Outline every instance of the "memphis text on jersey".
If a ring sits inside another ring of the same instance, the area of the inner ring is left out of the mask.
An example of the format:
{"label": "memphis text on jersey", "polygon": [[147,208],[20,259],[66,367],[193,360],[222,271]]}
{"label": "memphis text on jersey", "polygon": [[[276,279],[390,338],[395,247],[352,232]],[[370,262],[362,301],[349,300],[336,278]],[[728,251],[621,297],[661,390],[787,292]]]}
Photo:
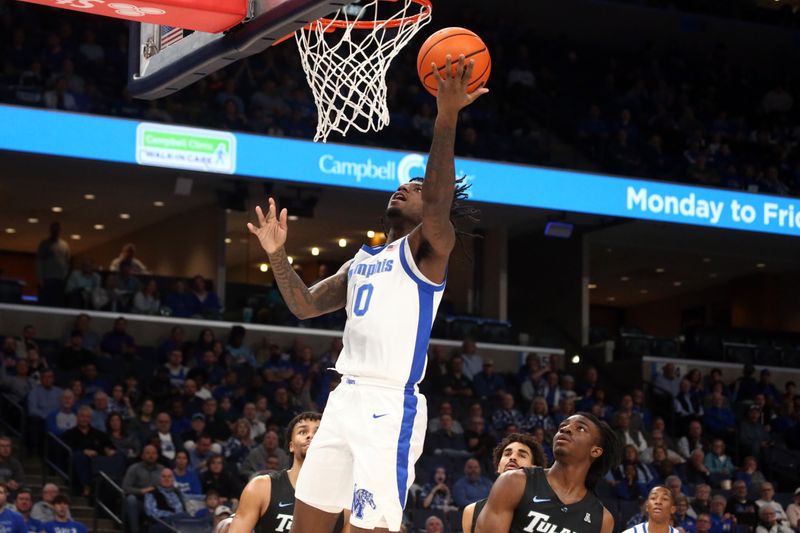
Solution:
{"label": "memphis text on jersey", "polygon": [[[527,516],[532,519],[528,526],[523,529],[527,533],[532,533],[536,532],[541,533],[579,533],[569,529],[560,527],[559,525],[550,522],[550,515],[533,511],[530,511]],[[590,513],[586,513],[584,519],[587,523],[591,523]]]}
{"label": "memphis text on jersey", "polygon": [[362,276],[368,278],[373,275],[385,272],[391,272],[393,268],[394,260],[390,259],[386,259],[370,264],[359,263],[359,264],[351,266],[349,270],[349,276],[352,277],[355,275]]}

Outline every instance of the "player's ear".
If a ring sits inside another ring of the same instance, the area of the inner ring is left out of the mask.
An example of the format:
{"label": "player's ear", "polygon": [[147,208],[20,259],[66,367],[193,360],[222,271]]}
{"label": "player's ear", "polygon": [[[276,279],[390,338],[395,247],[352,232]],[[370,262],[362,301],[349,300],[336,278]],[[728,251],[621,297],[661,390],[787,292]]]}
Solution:
{"label": "player's ear", "polygon": [[593,460],[598,458],[602,455],[604,451],[602,447],[596,446],[595,446],[591,449],[590,454]]}

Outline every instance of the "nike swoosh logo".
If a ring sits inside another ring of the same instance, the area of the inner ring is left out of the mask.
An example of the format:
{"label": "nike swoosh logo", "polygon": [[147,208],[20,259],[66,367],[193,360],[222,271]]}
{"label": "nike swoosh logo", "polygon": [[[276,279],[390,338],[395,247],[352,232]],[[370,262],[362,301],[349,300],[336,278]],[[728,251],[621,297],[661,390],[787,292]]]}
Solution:
{"label": "nike swoosh logo", "polygon": [[379,414],[381,415],[376,414],[372,414],[374,420],[375,419],[381,418],[387,416],[388,416],[389,413],[384,413],[386,414]]}
{"label": "nike swoosh logo", "polygon": [[286,503],[280,502],[279,501],[278,507],[281,508],[287,507],[293,505],[293,502]]}
{"label": "nike swoosh logo", "polygon": [[532,503],[539,503],[548,502],[552,500],[550,499],[542,499],[537,496],[534,496],[532,501],[534,502]]}

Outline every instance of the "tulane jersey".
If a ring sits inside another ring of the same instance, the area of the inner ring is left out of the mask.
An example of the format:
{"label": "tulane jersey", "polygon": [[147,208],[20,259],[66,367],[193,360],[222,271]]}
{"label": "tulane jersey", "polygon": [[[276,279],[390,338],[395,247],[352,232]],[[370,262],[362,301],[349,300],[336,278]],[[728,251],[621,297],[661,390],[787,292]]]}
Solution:
{"label": "tulane jersey", "polygon": [[527,479],[524,495],[515,510],[510,533],[599,533],[602,527],[604,508],[602,504],[595,494],[589,490],[581,501],[565,506],[559,499],[548,483],[544,469],[540,467],[524,468]]}
{"label": "tulane jersey", "polygon": [[421,381],[425,371],[427,347],[433,322],[441,299],[445,283],[433,283],[424,276],[416,265],[409,246],[407,236],[383,247],[371,248],[364,246],[355,256],[348,270],[347,317],[343,338],[343,348],[335,368],[341,375],[365,378],[385,386],[412,388]]}

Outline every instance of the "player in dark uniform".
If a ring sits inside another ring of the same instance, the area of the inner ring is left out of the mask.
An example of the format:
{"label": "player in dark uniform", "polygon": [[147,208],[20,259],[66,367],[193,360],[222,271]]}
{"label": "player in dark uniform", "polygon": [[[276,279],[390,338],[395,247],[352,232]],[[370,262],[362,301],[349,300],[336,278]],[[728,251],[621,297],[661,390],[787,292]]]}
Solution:
{"label": "player in dark uniform", "polygon": [[613,517],[593,492],[594,485],[607,471],[619,462],[620,440],[610,427],[590,413],[577,413],[561,422],[553,441],[554,463],[550,469],[535,467],[505,472],[494,484],[485,507],[480,514],[474,533],[532,533],[536,531],[550,533],[612,533],[614,526]]}
{"label": "player in dark uniform", "polygon": [[[536,466],[547,466],[546,459],[543,449],[530,435],[517,433],[513,433],[504,438],[495,448],[493,452],[493,460],[497,474],[502,474],[507,471]],[[465,507],[462,517],[462,525],[463,533],[472,533],[475,529],[476,522],[488,499],[482,499]]]}
{"label": "player in dark uniform", "polygon": [[[214,530],[218,533],[289,533],[292,527],[295,503],[295,485],[313,437],[320,425],[321,414],[312,412],[305,412],[295,417],[289,424],[287,430],[288,451],[293,455],[293,463],[290,469],[253,477],[248,483],[242,493],[236,513],[227,524],[222,523]],[[349,510],[344,512],[337,523],[333,533],[348,533],[349,529],[348,519]]]}

